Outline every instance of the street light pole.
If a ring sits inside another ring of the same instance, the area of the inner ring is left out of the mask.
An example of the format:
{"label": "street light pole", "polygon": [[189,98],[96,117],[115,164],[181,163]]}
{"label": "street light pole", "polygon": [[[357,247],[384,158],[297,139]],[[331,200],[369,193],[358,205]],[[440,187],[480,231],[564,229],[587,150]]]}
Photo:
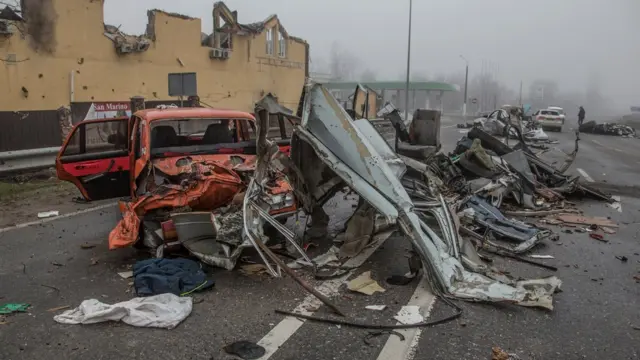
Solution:
{"label": "street light pole", "polygon": [[412,0],[409,0],[410,5],[409,12],[409,17],[408,38],[407,61],[406,77],[405,96],[405,123],[408,119],[409,105],[409,96],[410,74],[410,67],[411,45],[412,19]]}
{"label": "street light pole", "polygon": [[467,59],[464,56],[460,55],[460,57],[464,60],[466,64],[465,77],[464,101],[463,106],[463,116],[466,117],[467,113],[468,90],[468,78],[469,68]]}

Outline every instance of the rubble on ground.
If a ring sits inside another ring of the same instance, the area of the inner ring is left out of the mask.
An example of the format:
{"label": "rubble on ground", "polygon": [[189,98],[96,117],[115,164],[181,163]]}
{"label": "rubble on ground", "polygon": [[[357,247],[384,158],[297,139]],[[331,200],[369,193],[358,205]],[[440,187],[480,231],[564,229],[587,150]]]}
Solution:
{"label": "rubble on ground", "polygon": [[607,135],[627,137],[636,137],[636,133],[635,129],[630,126],[622,124],[610,123],[605,122],[599,124],[594,121],[588,121],[579,126],[579,131],[585,133],[590,133],[594,134]]}

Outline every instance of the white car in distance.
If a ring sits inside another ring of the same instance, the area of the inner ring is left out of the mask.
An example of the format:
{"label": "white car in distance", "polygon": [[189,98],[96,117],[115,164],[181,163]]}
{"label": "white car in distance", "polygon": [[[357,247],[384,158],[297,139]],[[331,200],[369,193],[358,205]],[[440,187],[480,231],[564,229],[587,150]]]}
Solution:
{"label": "white car in distance", "polygon": [[533,117],[537,123],[538,122],[543,129],[552,129],[561,132],[565,121],[565,116],[562,108],[551,108],[539,110],[534,113]]}
{"label": "white car in distance", "polygon": [[[564,108],[558,107],[553,107],[551,106],[546,109],[551,110],[553,110],[558,111],[561,116],[563,120],[566,118],[566,114],[563,109]],[[562,122],[564,123],[564,121]]]}

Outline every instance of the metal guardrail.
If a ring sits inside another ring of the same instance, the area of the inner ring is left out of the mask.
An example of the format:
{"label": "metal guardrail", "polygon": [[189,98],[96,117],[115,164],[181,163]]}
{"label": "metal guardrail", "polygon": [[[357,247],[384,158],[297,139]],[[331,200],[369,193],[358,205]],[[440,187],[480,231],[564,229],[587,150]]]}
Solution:
{"label": "metal guardrail", "polygon": [[56,156],[60,148],[58,147],[50,147],[48,148],[34,149],[0,152],[0,176],[6,176],[19,173],[38,170],[54,166]]}

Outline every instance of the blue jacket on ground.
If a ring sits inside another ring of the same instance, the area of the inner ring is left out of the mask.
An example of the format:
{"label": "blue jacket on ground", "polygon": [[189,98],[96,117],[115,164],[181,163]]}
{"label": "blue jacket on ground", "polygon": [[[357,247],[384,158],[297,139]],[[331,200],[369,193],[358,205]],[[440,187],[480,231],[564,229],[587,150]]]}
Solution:
{"label": "blue jacket on ground", "polygon": [[136,262],[133,268],[134,282],[135,289],[138,296],[148,296],[166,293],[171,293],[180,296],[212,287],[214,284],[213,280],[209,280],[198,262],[187,259],[149,259]]}

